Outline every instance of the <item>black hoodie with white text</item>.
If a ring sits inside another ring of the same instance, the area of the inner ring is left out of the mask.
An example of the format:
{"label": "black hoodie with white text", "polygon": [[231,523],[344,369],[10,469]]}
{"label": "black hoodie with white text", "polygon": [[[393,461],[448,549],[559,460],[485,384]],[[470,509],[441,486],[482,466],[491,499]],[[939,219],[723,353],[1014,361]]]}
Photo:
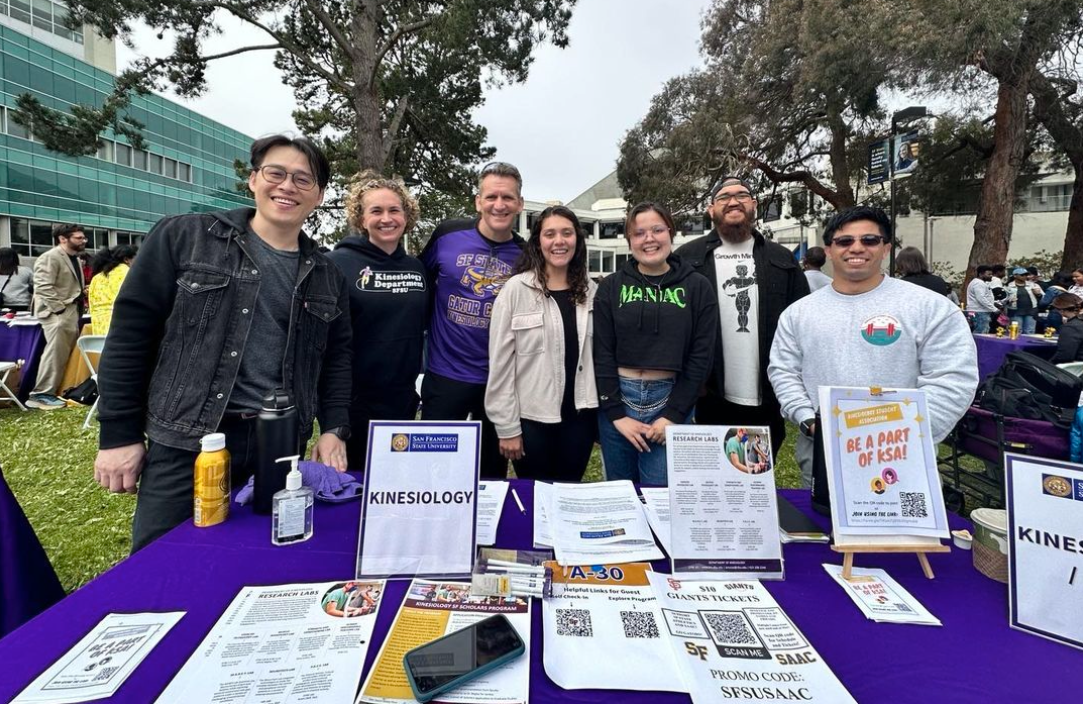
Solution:
{"label": "black hoodie with white text", "polygon": [[370,241],[366,234],[349,236],[338,243],[327,256],[344,274],[347,282],[353,331],[353,392],[355,397],[369,398],[378,397],[387,391],[414,388],[416,377],[421,373],[423,348],[429,296],[425,269],[419,260],[407,254],[401,242],[395,252],[388,254]]}
{"label": "black hoodie with white text", "polygon": [[630,259],[615,273],[605,278],[599,285],[594,306],[594,361],[600,407],[612,421],[625,416],[619,383],[618,367],[675,372],[675,383],[661,416],[677,423],[685,422],[711,370],[714,342],[719,322],[717,298],[708,280],[674,254],[667,259],[670,269],[659,277],[646,277],[639,271],[636,260]]}

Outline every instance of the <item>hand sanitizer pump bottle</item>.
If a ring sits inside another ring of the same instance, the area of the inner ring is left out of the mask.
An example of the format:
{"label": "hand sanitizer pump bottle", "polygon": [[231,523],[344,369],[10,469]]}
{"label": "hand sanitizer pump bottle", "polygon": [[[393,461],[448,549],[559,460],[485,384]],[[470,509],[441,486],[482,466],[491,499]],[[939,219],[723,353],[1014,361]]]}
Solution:
{"label": "hand sanitizer pump bottle", "polygon": [[286,478],[286,488],[274,494],[272,504],[272,544],[277,545],[286,545],[305,541],[313,536],[314,494],[311,488],[302,486],[302,477],[298,467],[299,455],[278,458],[276,462],[290,462],[290,470]]}

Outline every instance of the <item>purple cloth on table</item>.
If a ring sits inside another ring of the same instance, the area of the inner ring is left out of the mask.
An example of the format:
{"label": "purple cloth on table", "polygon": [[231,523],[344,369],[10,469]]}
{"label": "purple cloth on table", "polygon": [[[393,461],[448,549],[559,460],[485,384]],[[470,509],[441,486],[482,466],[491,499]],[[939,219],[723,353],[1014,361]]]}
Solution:
{"label": "purple cloth on table", "polygon": [[[44,551],[24,513],[6,482],[0,469],[0,638],[64,598],[64,591]],[[0,696],[0,701],[8,701],[8,697]],[[0,674],[0,680],[11,674]]]}
{"label": "purple cloth on table", "polygon": [[[362,484],[350,474],[337,472],[333,467],[314,461],[307,460],[298,462],[298,470],[302,476],[302,485],[313,489],[316,499],[332,503],[342,502],[360,498]],[[254,493],[254,475],[237,494],[234,499],[235,503],[243,505],[251,501]]]}
{"label": "purple cloth on table", "polygon": [[[884,703],[1021,701],[1030,704],[1068,701],[1072,684],[1063,673],[1075,672],[1083,661],[1079,651],[1008,628],[1006,586],[985,578],[972,567],[970,552],[929,555],[937,579],[926,581],[913,554],[857,555],[857,566],[884,568],[945,623],[942,628],[869,622],[822,568],[823,563],[840,564],[842,556],[817,543],[784,545],[786,581],[766,583],[769,590],[857,700],[863,704]],[[184,610],[187,614],[110,701],[151,702],[186,661],[242,586],[344,580],[353,576],[360,504],[318,504],[312,541],[278,549],[270,545],[270,518],[254,516],[249,507],[235,508],[226,524],[202,530],[186,523],[128,559],[0,642],[0,701],[6,701],[56,660],[108,612]],[[564,691],[548,680],[542,662],[541,604],[535,600],[532,620],[531,703],[600,702],[619,704],[689,703],[687,695],[595,690]],[[532,545],[531,512],[520,514],[509,495],[499,526],[497,547],[528,548]],[[368,673],[409,583],[396,579],[386,589],[363,671]],[[525,506],[532,507],[533,487],[530,481],[512,481]],[[800,509],[809,513],[808,493],[788,490],[782,493]],[[952,516],[952,528],[970,525]]]}
{"label": "purple cloth on table", "polygon": [[1007,337],[998,338],[994,335],[974,334],[977,351],[979,383],[983,381],[990,375],[999,369],[1010,352],[1022,350],[1045,359],[1050,359],[1056,350],[1056,341],[1048,341],[1034,338],[1022,337],[1012,340]]}
{"label": "purple cloth on table", "polygon": [[17,394],[21,401],[25,402],[35,384],[39,362],[45,346],[45,338],[40,325],[11,327],[0,321],[0,361],[6,361],[15,362],[22,359],[26,362],[20,371],[20,388]]}

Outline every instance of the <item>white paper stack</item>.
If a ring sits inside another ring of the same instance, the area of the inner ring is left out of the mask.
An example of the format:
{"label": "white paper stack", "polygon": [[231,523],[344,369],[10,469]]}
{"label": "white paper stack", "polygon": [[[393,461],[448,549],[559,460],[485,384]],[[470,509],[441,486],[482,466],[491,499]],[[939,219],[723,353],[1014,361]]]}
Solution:
{"label": "white paper stack", "polygon": [[843,579],[841,565],[823,564],[824,569],[846,592],[867,618],[876,622],[895,623],[904,623],[941,626],[941,622],[889,575],[883,569],[872,569],[852,568],[850,580]]}

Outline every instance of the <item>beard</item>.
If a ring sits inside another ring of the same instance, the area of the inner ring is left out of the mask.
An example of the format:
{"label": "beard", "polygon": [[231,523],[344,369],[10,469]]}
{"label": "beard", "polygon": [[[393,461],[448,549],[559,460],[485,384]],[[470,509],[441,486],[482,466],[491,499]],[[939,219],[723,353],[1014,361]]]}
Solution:
{"label": "beard", "polygon": [[715,220],[715,224],[721,238],[725,241],[732,243],[739,243],[744,241],[751,237],[752,233],[752,219],[746,212],[744,219],[738,223],[728,223],[724,221],[725,212],[723,212],[722,217]]}

